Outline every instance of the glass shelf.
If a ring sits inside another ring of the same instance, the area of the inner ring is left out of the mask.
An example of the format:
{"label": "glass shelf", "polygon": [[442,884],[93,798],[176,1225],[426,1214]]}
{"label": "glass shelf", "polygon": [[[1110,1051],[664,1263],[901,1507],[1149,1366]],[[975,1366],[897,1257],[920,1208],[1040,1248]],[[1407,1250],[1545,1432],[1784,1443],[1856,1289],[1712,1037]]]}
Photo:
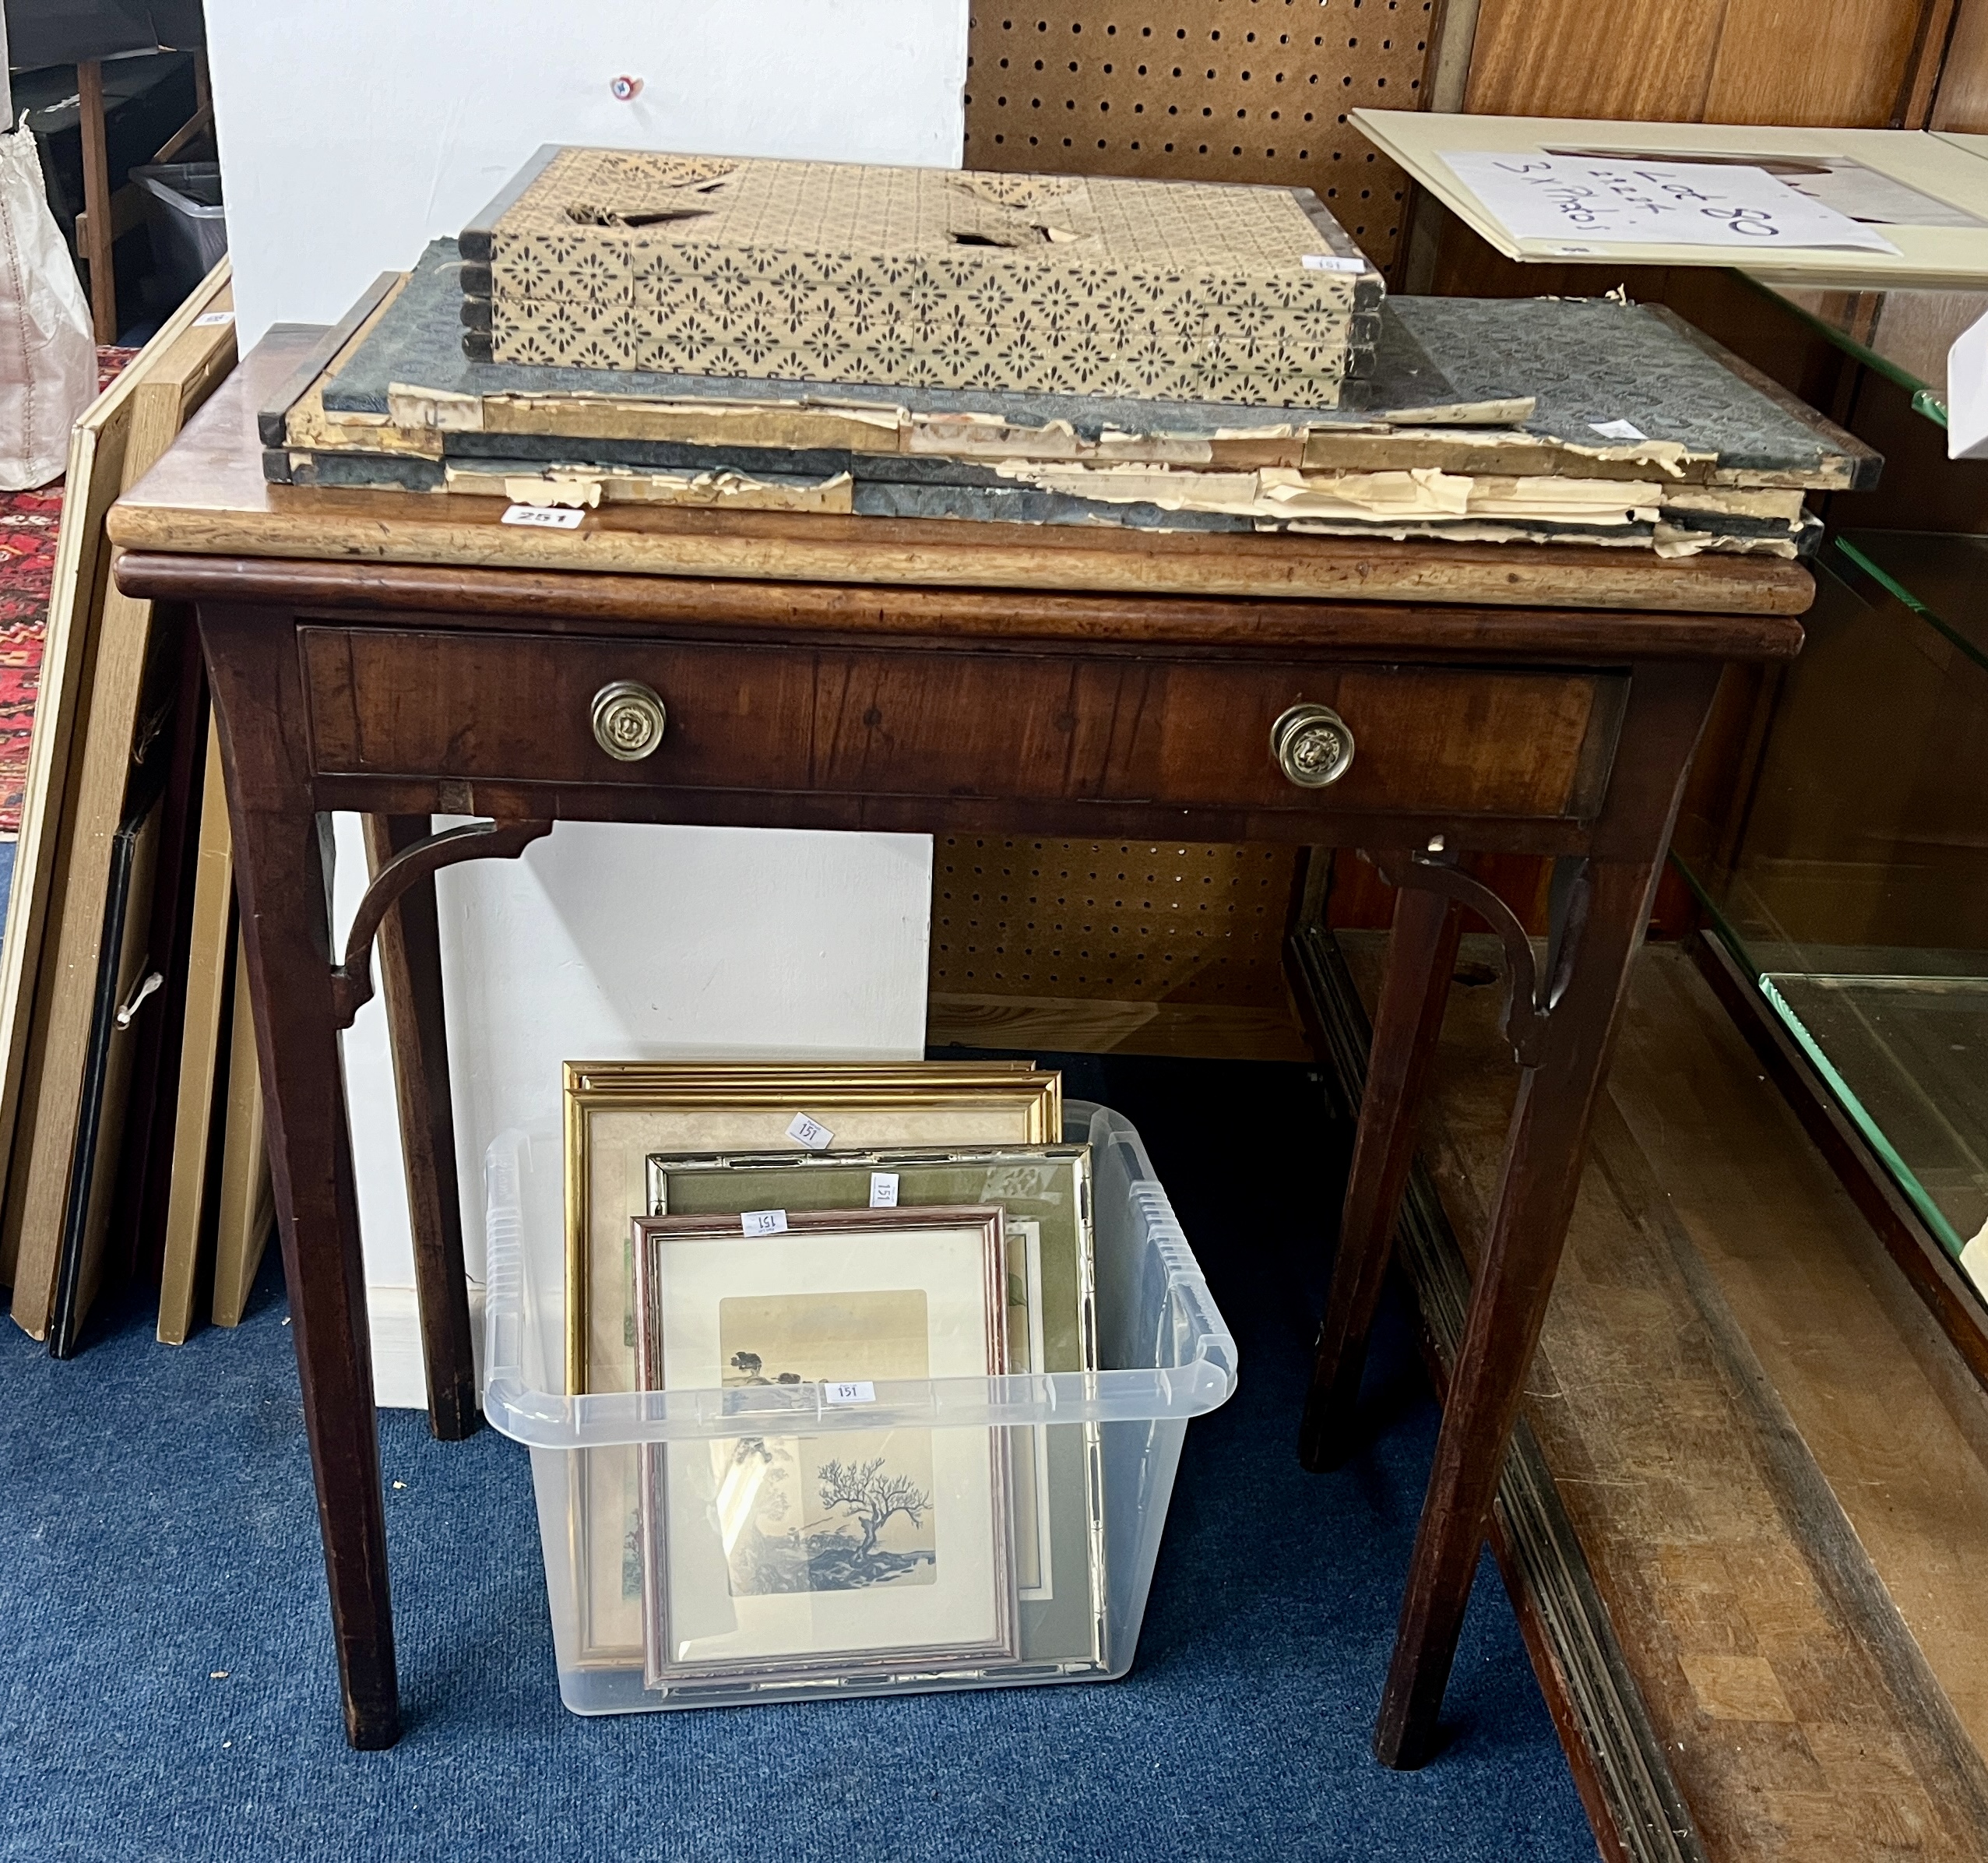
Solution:
{"label": "glass shelf", "polygon": [[1772,722],[1739,834],[1724,858],[1680,863],[1730,948],[1939,1241],[1955,1256],[1988,1224],[1988,541],[1969,538],[1864,531],[1833,542],[1817,565],[1817,594],[1803,654],[1783,674]]}
{"label": "glass shelf", "polygon": [[1957,534],[1853,529],[1841,533],[1834,543],[1849,563],[1916,613],[1977,663],[1988,667],[1988,537]]}
{"label": "glass shelf", "polygon": [[1761,979],[1764,993],[1950,1252],[1957,1256],[1988,1220],[1988,981],[1981,976],[1838,974],[1768,972]]}
{"label": "glass shelf", "polygon": [[1962,332],[1988,312],[1988,291],[1908,289],[1834,289],[1769,284],[1742,274],[1757,289],[1783,305],[1838,347],[1907,390],[1914,410],[1944,428],[1946,424],[1945,368],[1948,350]]}

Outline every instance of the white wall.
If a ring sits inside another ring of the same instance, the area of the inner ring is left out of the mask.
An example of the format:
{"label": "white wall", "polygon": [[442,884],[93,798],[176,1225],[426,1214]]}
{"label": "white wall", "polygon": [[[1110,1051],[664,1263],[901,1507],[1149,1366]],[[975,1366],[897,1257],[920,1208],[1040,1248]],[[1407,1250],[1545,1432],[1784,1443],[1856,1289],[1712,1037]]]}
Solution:
{"label": "white wall", "polygon": [[[274,320],[334,322],[380,270],[406,266],[430,238],[459,231],[543,142],[958,166],[962,140],[968,0],[207,0],[209,52],[242,338],[251,343]],[[619,74],[643,80],[632,102],[617,101],[609,87]]]}
{"label": "white wall", "polygon": [[[483,1256],[483,1149],[509,1126],[551,1135],[560,1129],[561,1065],[568,1059],[789,1057],[883,1060],[923,1054],[931,864],[928,837],[565,823],[515,860],[466,864],[438,875],[438,887],[466,1254],[473,1283],[481,1281]],[[381,1402],[419,1407],[424,1399],[397,1120],[383,1010],[377,994],[345,1039],[346,1071]],[[334,903],[339,943],[365,886],[365,862],[356,816],[340,816]]]}
{"label": "white wall", "polygon": [[[409,266],[431,238],[456,231],[544,142],[957,166],[962,144],[967,0],[207,0],[206,16],[239,323],[246,343],[275,322],[333,322],[380,270]],[[443,875],[444,956],[465,1217],[473,1263],[480,1259],[481,1145],[499,1123],[536,1123],[555,1107],[561,1059],[796,1054],[901,1058],[921,1051],[931,856],[924,838],[567,826],[516,861],[471,865]],[[376,1000],[347,1037],[346,1063],[382,1402],[421,1402],[411,1261],[383,1020]],[[364,881],[355,822],[340,822],[340,920],[348,918]],[[622,74],[643,80],[632,102],[617,101],[609,87]]]}

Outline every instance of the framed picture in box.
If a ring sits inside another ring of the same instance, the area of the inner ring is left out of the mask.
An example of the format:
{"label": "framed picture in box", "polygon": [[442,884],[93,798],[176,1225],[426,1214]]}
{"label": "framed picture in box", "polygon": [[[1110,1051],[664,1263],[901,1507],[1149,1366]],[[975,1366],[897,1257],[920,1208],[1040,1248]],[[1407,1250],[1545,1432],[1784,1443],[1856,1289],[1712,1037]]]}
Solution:
{"label": "framed picture in box", "polygon": [[[971,1148],[943,1152],[889,1149],[864,1154],[752,1154],[707,1158],[652,1156],[647,1170],[652,1215],[737,1214],[778,1206],[789,1212],[866,1209],[881,1175],[899,1207],[997,1203],[1003,1210],[1007,1241],[1009,1372],[1078,1372],[1097,1368],[1089,1152],[1085,1146]],[[1009,1429],[1021,1661],[1055,1664],[1065,1673],[1103,1667],[1105,1588],[1100,1446],[1095,1425],[1025,1426]]]}
{"label": "framed picture in box", "polygon": [[[629,1221],[648,1212],[647,1160],[651,1154],[868,1150],[874,1147],[1056,1143],[1061,1139],[1061,1076],[1022,1065],[991,1063],[856,1065],[569,1062],[565,1069],[568,1272],[566,1322],[568,1389],[572,1393],[633,1389],[635,1342]],[[809,1146],[790,1135],[803,1120],[826,1142]]]}
{"label": "framed picture in box", "polygon": [[[647,1175],[651,1156],[774,1150],[798,1158],[816,1155],[789,1133],[802,1118],[829,1137],[828,1152],[892,1145],[1033,1145],[1060,1140],[1062,1112],[1060,1075],[1015,1062],[853,1064],[574,1062],[565,1066],[566,1388],[575,1394],[636,1389],[632,1220],[649,1213]],[[614,1444],[576,1453],[568,1459],[572,1489],[568,1513],[578,1596],[578,1667],[639,1669],[643,1663],[638,1451]]]}
{"label": "framed picture in box", "polygon": [[[1007,1272],[1001,1211],[990,1206],[783,1214],[779,1234],[746,1234],[737,1215],[643,1218],[635,1224],[640,1388],[732,1389],[761,1394],[751,1435],[641,1446],[646,1682],[650,1688],[836,1679],[1012,1660],[1016,1653],[1009,1472],[1005,1432],[885,1423],[874,1428],[821,1430],[825,1406],[842,1414],[874,1407],[887,1418],[897,1385],[913,1405],[925,1379],[1002,1375],[1008,1364]],[[767,1422],[791,1409],[790,1428]]]}

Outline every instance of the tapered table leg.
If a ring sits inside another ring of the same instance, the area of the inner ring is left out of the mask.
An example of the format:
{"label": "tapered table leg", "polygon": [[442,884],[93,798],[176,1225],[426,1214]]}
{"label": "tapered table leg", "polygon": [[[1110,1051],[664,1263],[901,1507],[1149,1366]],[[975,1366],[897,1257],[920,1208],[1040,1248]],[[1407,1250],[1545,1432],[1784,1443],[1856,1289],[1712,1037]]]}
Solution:
{"label": "tapered table leg", "polygon": [[114,227],[101,62],[92,58],[77,63],[79,121],[86,221],[83,255],[87,265],[94,341],[101,347],[116,343],[118,334],[114,252]]}
{"label": "tapered table leg", "polygon": [[[410,886],[382,921],[377,943],[396,1089],[432,1435],[443,1441],[460,1440],[473,1433],[480,1425],[466,1285],[442,985],[437,903],[432,878]],[[375,874],[396,853],[433,832],[428,816],[367,816],[364,820],[369,866]]]}
{"label": "tapered table leg", "polygon": [[1454,967],[1461,928],[1459,914],[1451,900],[1424,888],[1404,887],[1398,893],[1330,1290],[1300,1435],[1300,1460],[1314,1471],[1337,1467],[1352,1452],[1356,1401],[1369,1333],[1388,1266],[1394,1227],[1414,1152],[1418,1109],[1426,1086]]}
{"label": "tapered table leg", "polygon": [[1578,1186],[1588,1129],[1604,1077],[1632,956],[1641,938],[1659,870],[1655,864],[1592,863],[1588,908],[1559,972],[1567,981],[1553,1011],[1537,1065],[1522,1073],[1501,1177],[1447,1400],[1374,1744],[1377,1756],[1392,1767],[1416,1767],[1431,1755],[1435,1725],[1527,1370],[1540,1331]]}
{"label": "tapered table leg", "polygon": [[306,794],[302,808],[264,811],[231,805],[238,896],[261,1058],[269,1153],[305,1421],[312,1460],[348,1740],[355,1748],[375,1750],[394,1745],[400,1730],[369,1336],[347,1118],[333,1002],[325,856]]}

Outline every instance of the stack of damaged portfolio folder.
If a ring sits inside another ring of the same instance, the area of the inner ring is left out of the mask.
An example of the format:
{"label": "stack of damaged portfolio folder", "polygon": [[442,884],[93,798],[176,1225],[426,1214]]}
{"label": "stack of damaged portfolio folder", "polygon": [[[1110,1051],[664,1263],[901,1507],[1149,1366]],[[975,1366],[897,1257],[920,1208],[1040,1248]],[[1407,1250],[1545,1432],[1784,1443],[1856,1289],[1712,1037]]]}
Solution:
{"label": "stack of damaged portfolio folder", "polygon": [[463,495],[581,512],[608,502],[1138,528],[1613,545],[1684,556],[1708,550],[1797,556],[1821,534],[1803,495],[1860,485],[1876,461],[1665,310],[1619,300],[1383,298],[1381,278],[1307,191],[546,150],[460,238],[434,241],[411,272],[379,279],[261,416],[267,477],[281,484]]}

